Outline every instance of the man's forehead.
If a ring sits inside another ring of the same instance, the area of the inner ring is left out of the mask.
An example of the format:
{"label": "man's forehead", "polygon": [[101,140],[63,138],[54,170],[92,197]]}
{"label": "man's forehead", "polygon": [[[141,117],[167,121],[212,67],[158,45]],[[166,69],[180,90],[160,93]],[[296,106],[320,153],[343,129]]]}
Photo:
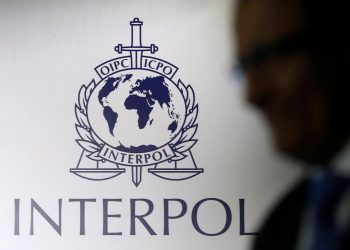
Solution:
{"label": "man's forehead", "polygon": [[302,25],[302,9],[301,5],[303,0],[242,0],[238,2],[238,8],[236,22],[236,31],[237,33],[240,52],[245,53],[249,53],[249,51],[253,45],[273,41],[280,38],[300,30]]}

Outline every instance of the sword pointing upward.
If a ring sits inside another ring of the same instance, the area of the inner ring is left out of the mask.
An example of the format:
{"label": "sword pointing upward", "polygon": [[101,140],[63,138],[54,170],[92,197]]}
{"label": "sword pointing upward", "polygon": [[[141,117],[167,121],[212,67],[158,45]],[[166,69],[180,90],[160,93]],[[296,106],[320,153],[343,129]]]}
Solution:
{"label": "sword pointing upward", "polygon": [[140,18],[135,18],[130,22],[131,28],[131,46],[123,46],[122,44],[118,44],[115,48],[115,52],[116,51],[120,54],[124,51],[128,51],[130,52],[131,60],[131,68],[142,68],[142,53],[145,51],[149,51],[153,54],[158,51],[158,46],[154,45],[156,44],[152,44],[149,46],[142,46],[142,34],[141,29],[143,24],[144,23],[138,19]]}

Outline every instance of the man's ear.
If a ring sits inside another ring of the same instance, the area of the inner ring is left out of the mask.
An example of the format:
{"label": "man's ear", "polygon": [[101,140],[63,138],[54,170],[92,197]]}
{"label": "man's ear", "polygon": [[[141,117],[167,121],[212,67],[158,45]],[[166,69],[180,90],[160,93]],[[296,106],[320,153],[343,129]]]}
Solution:
{"label": "man's ear", "polygon": [[[343,53],[344,67],[345,67],[344,71],[346,72],[344,72],[346,75],[346,82],[343,84],[347,84],[345,85],[350,86],[350,44],[348,47],[344,48]],[[349,86],[347,89],[349,89],[350,90]]]}
{"label": "man's ear", "polygon": [[344,53],[346,60],[346,61],[350,67],[350,44],[349,47],[348,47],[344,49]]}

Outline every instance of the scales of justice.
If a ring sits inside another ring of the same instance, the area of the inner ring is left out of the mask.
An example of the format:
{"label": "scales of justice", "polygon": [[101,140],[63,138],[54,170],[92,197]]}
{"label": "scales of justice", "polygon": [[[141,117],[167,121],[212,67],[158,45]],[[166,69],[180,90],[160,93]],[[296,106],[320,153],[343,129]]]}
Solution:
{"label": "scales of justice", "polygon": [[[76,103],[77,131],[81,139],[76,140],[83,150],[80,157],[76,168],[69,169],[71,173],[88,180],[99,181],[110,179],[125,173],[127,168],[131,168],[132,181],[137,187],[142,180],[142,173],[145,168],[152,174],[156,176],[168,180],[175,181],[186,180],[204,172],[202,168],[198,168],[191,151],[192,146],[198,141],[192,137],[195,135],[198,126],[196,120],[198,113],[198,106],[194,101],[194,95],[192,87],[186,86],[179,80],[177,84],[171,79],[165,76],[174,84],[179,92],[183,96],[186,108],[185,116],[183,124],[181,128],[177,134],[168,144],[173,153],[171,158],[161,161],[151,165],[133,165],[123,164],[103,158],[101,151],[105,143],[95,134],[94,130],[89,123],[87,115],[87,104],[89,101],[89,97],[87,93],[93,92],[95,87],[102,83],[104,78],[97,84],[93,81],[87,86],[82,86],[79,96],[79,102]],[[130,67],[126,70],[145,70],[142,65],[143,59],[143,52],[150,52],[152,55],[158,51],[158,47],[152,43],[150,46],[143,46],[141,28],[144,23],[137,18],[130,22],[131,28],[131,46],[125,46],[118,44],[114,50],[120,54],[124,52],[129,52],[130,56]],[[86,100],[80,100],[86,98]]]}

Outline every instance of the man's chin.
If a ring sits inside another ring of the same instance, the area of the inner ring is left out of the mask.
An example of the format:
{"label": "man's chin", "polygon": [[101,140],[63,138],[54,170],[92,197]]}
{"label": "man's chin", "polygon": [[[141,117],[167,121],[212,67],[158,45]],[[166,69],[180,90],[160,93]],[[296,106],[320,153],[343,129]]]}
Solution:
{"label": "man's chin", "polygon": [[274,145],[277,151],[282,154],[295,160],[302,161],[308,164],[313,164],[317,162],[317,160],[312,152],[306,148],[303,144],[296,140],[288,140],[276,137],[274,139]]}
{"label": "man's chin", "polygon": [[295,160],[302,161],[308,164],[319,164],[323,160],[319,159],[323,157],[317,154],[317,148],[315,148],[310,144],[310,140],[304,131],[302,127],[298,126],[300,124],[293,123],[292,121],[288,122],[285,120],[268,119],[271,130],[273,142],[275,149],[280,153]]}

